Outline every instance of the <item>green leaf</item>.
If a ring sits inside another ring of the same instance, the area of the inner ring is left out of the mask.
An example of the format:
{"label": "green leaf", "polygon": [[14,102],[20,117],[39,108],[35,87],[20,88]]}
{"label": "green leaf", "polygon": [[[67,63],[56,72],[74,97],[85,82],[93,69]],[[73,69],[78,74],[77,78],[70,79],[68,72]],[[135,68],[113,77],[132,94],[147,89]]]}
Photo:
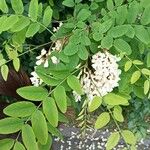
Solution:
{"label": "green leaf", "polygon": [[74,0],[64,0],[62,4],[65,6],[70,7],[74,7],[75,3],[74,4]]}
{"label": "green leaf", "polygon": [[84,94],[83,93],[79,79],[75,76],[73,75],[71,75],[67,78],[67,82],[71,89],[72,89],[78,93],[80,95]]}
{"label": "green leaf", "polygon": [[123,6],[119,6],[117,9],[116,22],[119,26],[120,25],[124,24],[125,20],[126,21],[128,13],[127,6],[128,5],[121,5]]}
{"label": "green leaf", "polygon": [[66,94],[65,90],[63,86],[58,86],[54,91],[54,95],[56,103],[58,107],[61,111],[61,112],[65,113],[67,110],[67,103]]}
{"label": "green leaf", "polygon": [[124,34],[128,37],[133,39],[135,35],[135,31],[133,27],[130,25],[128,25],[128,30],[126,34]]}
{"label": "green leaf", "polygon": [[61,81],[62,80],[58,80],[46,74],[43,73],[45,72],[37,71],[36,72],[38,75],[43,81],[44,82],[48,85],[53,86],[54,86],[58,85]]}
{"label": "green leaf", "polygon": [[128,30],[128,27],[130,26],[126,25],[120,25],[113,27],[110,31],[111,36],[115,38],[121,37],[122,36],[126,34]]}
{"label": "green leaf", "polygon": [[118,143],[120,139],[120,135],[119,132],[113,132],[109,137],[107,142],[106,145],[106,150],[110,150],[114,148]]}
{"label": "green leaf", "polygon": [[119,106],[115,106],[113,112],[114,117],[117,121],[122,122],[124,121],[124,118],[122,114],[122,108]]}
{"label": "green leaf", "polygon": [[21,143],[17,141],[14,146],[13,150],[25,150],[25,146],[24,148],[23,144],[21,144]]}
{"label": "green leaf", "polygon": [[89,19],[87,18],[91,15],[91,11],[90,11],[87,9],[81,9],[78,14],[77,16],[77,20],[80,21],[85,21],[87,19]]}
{"label": "green leaf", "polygon": [[107,9],[110,11],[112,11],[114,8],[113,0],[107,0]]}
{"label": "green leaf", "polygon": [[150,70],[146,68],[144,68],[140,71],[145,75],[146,75],[150,76]]}
{"label": "green leaf", "polygon": [[49,133],[47,143],[44,145],[43,145],[40,143],[38,143],[38,146],[39,150],[50,150],[52,145],[53,140],[52,139],[51,135]]}
{"label": "green leaf", "polygon": [[0,10],[4,13],[8,13],[8,7],[5,0],[0,0]]}
{"label": "green leaf", "polygon": [[141,76],[141,72],[140,71],[136,71],[132,74],[131,79],[131,84],[133,84],[138,81]]}
{"label": "green leaf", "polygon": [[7,81],[8,73],[9,73],[9,69],[7,65],[3,65],[2,67],[1,65],[1,73],[4,80]]}
{"label": "green leaf", "polygon": [[127,72],[132,66],[132,61],[127,61],[125,64],[124,71]]}
{"label": "green leaf", "polygon": [[139,3],[135,1],[133,1],[129,7],[128,11],[127,20],[129,24],[130,22],[130,24],[135,22],[137,18],[137,16],[139,12]]}
{"label": "green leaf", "polygon": [[78,56],[83,60],[87,60],[88,58],[89,53],[88,52],[85,46],[84,45],[80,45],[79,51],[78,52]]}
{"label": "green leaf", "polygon": [[147,55],[146,59],[147,67],[150,67],[150,52],[148,52]]}
{"label": "green leaf", "polygon": [[142,42],[147,45],[148,44],[150,43],[150,34],[149,36],[148,31],[143,27],[145,26],[140,25],[136,25],[135,28],[135,34],[138,39]]}
{"label": "green leaf", "polygon": [[0,140],[0,149],[3,150],[9,150],[13,147],[14,141],[13,139],[8,138]]}
{"label": "green leaf", "polygon": [[30,24],[28,28],[26,33],[26,37],[32,37],[39,31],[40,27],[41,26],[37,23],[34,23]]}
{"label": "green leaf", "polygon": [[52,15],[53,12],[50,6],[47,6],[47,7],[44,12],[43,21],[43,23],[46,27],[51,23]]}
{"label": "green leaf", "polygon": [[108,36],[106,36],[102,39],[101,44],[102,48],[110,49],[111,48],[113,43],[113,39],[112,36],[106,35]]}
{"label": "green leaf", "polygon": [[18,72],[20,68],[20,59],[19,58],[15,58],[14,60],[13,58],[13,65],[16,71]]}
{"label": "green leaf", "polygon": [[29,7],[29,12],[28,16],[30,17],[33,22],[35,22],[37,20],[38,16],[38,0],[31,0]]}
{"label": "green leaf", "polygon": [[57,127],[58,125],[58,112],[55,102],[53,98],[48,98],[44,100],[43,103],[43,111],[47,119],[52,126]]}
{"label": "green leaf", "polygon": [[150,22],[149,11],[150,13],[150,5],[148,5],[145,9],[141,18],[141,24],[146,25],[148,25]]}
{"label": "green leaf", "polygon": [[54,127],[50,124],[48,124],[48,131],[55,136],[58,137],[62,140],[63,140],[63,136],[61,132],[56,128]]}
{"label": "green leaf", "polygon": [[20,17],[18,22],[13,25],[11,29],[12,32],[16,32],[20,31],[26,27],[30,24],[30,21],[28,17],[21,16],[23,17]]}
{"label": "green leaf", "polygon": [[46,120],[42,112],[38,110],[36,112],[32,114],[31,119],[32,127],[35,135],[38,140],[38,142],[39,142],[44,145],[47,143],[48,137],[48,129]]}
{"label": "green leaf", "polygon": [[95,96],[91,102],[89,102],[89,106],[88,107],[89,112],[93,112],[94,111],[100,106],[102,102],[102,98],[97,96],[96,97]]}
{"label": "green leaf", "polygon": [[45,99],[48,95],[48,91],[45,89],[41,87],[29,86],[25,86],[27,87],[24,87],[17,89],[17,93],[22,97],[29,100],[36,101],[41,101]]}
{"label": "green leaf", "polygon": [[70,56],[76,54],[78,51],[80,46],[72,43],[69,43],[64,49],[64,54],[68,56]]}
{"label": "green leaf", "polygon": [[12,7],[16,14],[22,14],[24,10],[23,4],[22,0],[11,0]]}
{"label": "green leaf", "polygon": [[17,23],[19,19],[17,15],[12,15],[8,17],[3,23],[1,27],[1,31],[6,31],[10,29],[13,25]]}
{"label": "green leaf", "polygon": [[125,141],[126,141],[126,143],[135,145],[136,143],[136,138],[132,132],[128,130],[123,130],[122,133],[123,136]]}
{"label": "green leaf", "polygon": [[25,101],[23,101],[19,102],[13,103],[8,106],[3,110],[4,114],[9,115],[7,116],[20,117],[26,117],[31,115],[36,109],[36,107],[33,103]]}
{"label": "green leaf", "polygon": [[9,134],[14,133],[20,130],[22,127],[24,123],[23,120],[22,120],[18,118],[14,118],[8,117],[9,118],[1,119],[0,122],[0,134]]}
{"label": "green leaf", "polygon": [[121,53],[125,53],[126,55],[130,55],[132,52],[130,45],[128,43],[122,39],[116,39],[114,42],[114,47]]}
{"label": "green leaf", "polygon": [[109,123],[110,119],[110,116],[108,112],[102,112],[104,113],[100,114],[95,123],[95,128],[98,129],[99,129],[105,126]]}
{"label": "green leaf", "polygon": [[115,5],[118,6],[122,4],[123,2],[123,0],[115,0]]}
{"label": "green leaf", "polygon": [[103,97],[104,102],[109,105],[115,106],[116,105],[126,105],[128,102],[129,101],[125,98],[119,95],[112,93],[111,93],[107,94],[107,95]]}
{"label": "green leaf", "polygon": [[148,93],[150,89],[150,81],[148,80],[147,79],[144,83],[144,93],[145,95],[148,94]]}
{"label": "green leaf", "polygon": [[138,65],[143,65],[143,62],[139,60],[135,60],[134,59],[133,64]]}
{"label": "green leaf", "polygon": [[[29,125],[27,124],[23,126],[22,131],[22,139],[24,144],[27,149],[28,150],[38,150],[38,146],[37,145],[36,140],[32,127]],[[38,121],[37,123],[39,123]]]}

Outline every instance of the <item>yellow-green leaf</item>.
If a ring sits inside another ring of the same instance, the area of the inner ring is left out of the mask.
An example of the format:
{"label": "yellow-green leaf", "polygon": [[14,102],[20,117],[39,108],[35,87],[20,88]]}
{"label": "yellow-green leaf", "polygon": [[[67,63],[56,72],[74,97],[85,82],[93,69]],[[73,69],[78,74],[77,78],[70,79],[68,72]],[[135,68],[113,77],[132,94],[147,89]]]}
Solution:
{"label": "yellow-green leaf", "polygon": [[131,84],[133,84],[138,81],[141,76],[141,72],[140,71],[136,71],[132,74],[131,79]]}
{"label": "yellow-green leaf", "polygon": [[134,145],[136,144],[136,138],[132,132],[128,130],[123,130],[122,133],[123,137],[126,142],[126,143]]}
{"label": "yellow-green leaf", "polygon": [[29,12],[28,16],[30,17],[33,22],[35,22],[37,20],[38,16],[38,0],[31,0],[29,7]]}
{"label": "yellow-green leaf", "polygon": [[143,74],[150,76],[150,70],[148,69],[144,68],[141,70]]}
{"label": "yellow-green leaf", "polygon": [[106,144],[106,150],[110,150],[114,148],[118,143],[120,138],[120,136],[119,132],[115,132],[110,135]]}
{"label": "yellow-green leaf", "polygon": [[84,94],[83,93],[81,86],[81,85],[78,78],[76,76],[72,75],[71,75],[67,78],[67,82],[70,87],[80,95]]}
{"label": "yellow-green leaf", "polygon": [[150,81],[148,80],[147,79],[144,83],[144,93],[145,95],[149,92],[150,88]]}
{"label": "yellow-green leaf", "polygon": [[124,118],[122,114],[122,108],[119,106],[115,106],[113,112],[114,117],[117,121],[122,122],[124,121]]}
{"label": "yellow-green leaf", "polygon": [[14,146],[13,150],[25,150],[25,146],[24,148],[23,144],[21,144],[21,143],[17,141]]}
{"label": "yellow-green leaf", "polygon": [[4,80],[6,81],[8,76],[9,70],[8,66],[7,65],[3,65],[2,67],[1,65],[1,73]]}
{"label": "yellow-green leaf", "polygon": [[125,64],[124,70],[125,70],[126,73],[132,66],[132,61],[127,61]]}
{"label": "yellow-green leaf", "polygon": [[36,141],[35,135],[31,126],[27,124],[23,126],[22,131],[22,139],[24,144],[27,149],[28,150],[38,150],[38,147]]}
{"label": "yellow-green leaf", "polygon": [[49,122],[53,127],[57,127],[58,125],[58,112],[55,102],[53,98],[48,98],[44,100],[43,103],[43,111],[46,117]]}
{"label": "yellow-green leaf", "polygon": [[104,113],[100,114],[95,123],[95,128],[98,129],[99,129],[105,126],[109,123],[110,119],[110,116],[108,112],[102,112]]}
{"label": "yellow-green leaf", "polygon": [[13,58],[13,65],[16,71],[18,72],[20,68],[20,59],[19,58],[15,58],[14,60]]}
{"label": "yellow-green leaf", "polygon": [[11,0],[12,7],[16,14],[22,14],[24,10],[23,4],[22,0]]}
{"label": "yellow-green leaf", "polygon": [[100,106],[102,102],[102,98],[98,96],[95,96],[91,102],[89,102],[89,104],[88,108],[89,112],[93,112],[94,111]]}
{"label": "yellow-green leaf", "polygon": [[56,88],[54,92],[54,95],[56,103],[58,107],[61,111],[61,112],[65,113],[67,109],[67,101],[65,89],[63,86],[60,86]]}
{"label": "yellow-green leaf", "polygon": [[126,98],[119,95],[112,93],[111,93],[107,94],[107,95],[103,97],[104,102],[109,105],[115,106],[116,105],[125,105],[129,102],[128,101]]}
{"label": "yellow-green leaf", "polygon": [[37,23],[34,23],[30,24],[28,28],[26,33],[26,37],[32,37],[39,31],[40,27],[41,26]]}
{"label": "yellow-green leaf", "polygon": [[48,137],[48,129],[47,125],[46,120],[42,112],[38,110],[36,112],[35,110],[35,114],[34,112],[31,118],[32,127],[35,135],[39,142],[44,145],[45,144],[47,143]]}
{"label": "yellow-green leaf", "polygon": [[4,13],[8,13],[8,7],[6,3],[6,0],[0,0],[0,10]]}
{"label": "yellow-green leaf", "polygon": [[143,65],[143,62],[139,60],[135,60],[134,59],[133,64],[138,65]]}
{"label": "yellow-green leaf", "polygon": [[13,139],[7,138],[5,139],[0,140],[0,150],[9,150],[13,147],[14,141]]}

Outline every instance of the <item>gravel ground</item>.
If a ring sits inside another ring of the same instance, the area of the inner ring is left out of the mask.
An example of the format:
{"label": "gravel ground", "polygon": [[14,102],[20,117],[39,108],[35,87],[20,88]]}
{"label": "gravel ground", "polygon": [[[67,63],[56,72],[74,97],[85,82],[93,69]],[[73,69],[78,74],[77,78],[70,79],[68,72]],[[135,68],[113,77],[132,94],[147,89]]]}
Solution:
{"label": "gravel ground", "polygon": [[[103,131],[100,131],[94,132],[94,130],[88,130],[86,136],[85,134],[85,138],[82,138],[79,133],[79,129],[78,129],[74,127],[62,126],[60,129],[64,136],[64,140],[59,140],[61,139],[57,138],[54,139],[53,150],[89,150],[105,150],[105,146],[108,138],[111,132],[107,129]],[[150,139],[148,140],[142,140],[135,146],[137,146],[137,150],[150,150]],[[126,147],[125,146],[123,142],[124,141],[120,141],[118,145],[113,149],[116,150],[121,150]]]}

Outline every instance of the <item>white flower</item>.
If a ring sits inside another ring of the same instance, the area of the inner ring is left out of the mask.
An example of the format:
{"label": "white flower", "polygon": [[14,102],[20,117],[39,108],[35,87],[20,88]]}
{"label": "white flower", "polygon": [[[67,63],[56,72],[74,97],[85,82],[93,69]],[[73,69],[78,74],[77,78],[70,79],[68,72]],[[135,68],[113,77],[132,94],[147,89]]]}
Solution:
{"label": "white flower", "polygon": [[32,77],[30,77],[31,82],[33,85],[38,87],[38,86],[42,84],[43,80],[42,82],[42,78],[41,80],[35,71],[34,71],[32,72],[31,73]]}
{"label": "white flower", "polygon": [[52,56],[51,59],[53,64],[57,64],[61,61],[55,56]]}
{"label": "white flower", "polygon": [[63,40],[58,40],[55,42],[55,46],[51,48],[53,49],[52,50],[56,51],[54,50],[59,51],[62,49],[63,44]]}
{"label": "white flower", "polygon": [[119,67],[118,66],[117,62],[121,59],[107,52],[102,53],[100,52],[99,52],[94,55],[93,56],[91,61],[92,65],[91,63],[92,70],[83,69],[83,76],[81,76],[81,83],[83,86],[84,91],[90,101],[91,100],[95,97],[93,96],[103,96],[112,91],[115,87],[119,86],[118,82],[120,79],[119,75],[121,74],[121,70],[117,68]]}
{"label": "white flower", "polygon": [[73,95],[75,99],[76,102],[80,102],[81,100],[81,96],[79,94],[74,91],[73,90]]}
{"label": "white flower", "polygon": [[37,59],[36,64],[38,66],[42,64],[44,64],[45,69],[47,66],[48,68],[48,57],[50,54],[50,50],[47,54],[47,51],[44,49],[42,49],[41,52],[41,54],[35,58]]}

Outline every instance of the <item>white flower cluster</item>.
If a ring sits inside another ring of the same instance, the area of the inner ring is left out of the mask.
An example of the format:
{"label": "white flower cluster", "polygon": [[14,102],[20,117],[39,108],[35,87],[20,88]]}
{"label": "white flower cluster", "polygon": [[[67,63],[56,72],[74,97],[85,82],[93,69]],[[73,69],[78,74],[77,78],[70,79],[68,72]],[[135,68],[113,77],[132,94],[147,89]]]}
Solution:
{"label": "white flower cluster", "polygon": [[83,86],[84,91],[90,101],[91,100],[95,97],[93,96],[103,96],[112,91],[113,91],[113,89],[119,85],[118,82],[120,80],[119,75],[121,74],[121,70],[119,68],[118,70],[118,66],[117,62],[121,59],[107,52],[101,53],[103,52],[99,52],[94,55],[93,56],[91,62],[92,63],[91,65],[92,69],[90,70],[84,69],[83,71],[83,75],[81,78],[81,82]]}
{"label": "white flower cluster", "polygon": [[75,102],[80,102],[81,100],[81,94],[80,96],[77,92],[73,91],[73,95],[75,100]]}

